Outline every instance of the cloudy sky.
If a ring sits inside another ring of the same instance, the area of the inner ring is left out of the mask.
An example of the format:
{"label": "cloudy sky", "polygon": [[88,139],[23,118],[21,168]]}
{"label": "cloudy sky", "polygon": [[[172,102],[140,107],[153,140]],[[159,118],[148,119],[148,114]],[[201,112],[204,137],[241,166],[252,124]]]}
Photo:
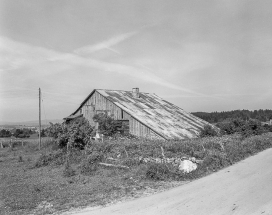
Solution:
{"label": "cloudy sky", "polygon": [[221,111],[239,109],[272,109],[272,1],[230,0],[197,0],[179,0],[175,1],[167,0],[84,0],[0,0],[0,121],[23,121],[38,119],[38,87],[42,89],[42,119],[60,119],[72,113],[93,89],[105,89],[130,90],[134,87],[139,87],[141,91],[154,93],[188,111]]}

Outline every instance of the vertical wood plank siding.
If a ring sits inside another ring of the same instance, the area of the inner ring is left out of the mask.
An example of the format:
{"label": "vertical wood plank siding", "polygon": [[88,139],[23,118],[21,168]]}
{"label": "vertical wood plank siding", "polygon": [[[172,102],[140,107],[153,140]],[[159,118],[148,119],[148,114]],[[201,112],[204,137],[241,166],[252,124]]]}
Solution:
{"label": "vertical wood plank siding", "polygon": [[163,139],[149,128],[144,125],[140,122],[124,111],[123,112],[123,119],[122,116],[122,110],[112,102],[107,99],[99,93],[98,92],[94,92],[94,93],[86,102],[83,106],[82,109],[82,113],[85,118],[89,121],[91,125],[95,125],[94,120],[93,122],[93,117],[97,112],[102,111],[109,111],[112,116],[115,120],[129,120],[129,129],[130,133],[136,136],[143,137],[161,139]]}

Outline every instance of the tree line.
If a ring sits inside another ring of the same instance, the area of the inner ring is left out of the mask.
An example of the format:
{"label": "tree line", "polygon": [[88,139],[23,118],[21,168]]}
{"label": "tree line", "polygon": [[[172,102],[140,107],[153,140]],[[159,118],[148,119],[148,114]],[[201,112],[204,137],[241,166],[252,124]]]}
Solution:
{"label": "tree line", "polygon": [[13,136],[17,138],[27,138],[31,136],[29,135],[35,134],[33,133],[37,133],[36,132],[30,129],[24,128],[22,129],[16,129],[12,131],[5,129],[0,130],[0,137],[4,138]]}
{"label": "tree line", "polygon": [[205,112],[193,112],[192,114],[210,123],[217,123],[222,122],[228,119],[241,119],[247,121],[251,119],[257,120],[262,122],[266,122],[272,119],[272,110],[266,109],[267,110],[259,109],[261,110],[256,110],[252,111],[248,110],[235,110],[231,111],[213,112],[209,113]]}

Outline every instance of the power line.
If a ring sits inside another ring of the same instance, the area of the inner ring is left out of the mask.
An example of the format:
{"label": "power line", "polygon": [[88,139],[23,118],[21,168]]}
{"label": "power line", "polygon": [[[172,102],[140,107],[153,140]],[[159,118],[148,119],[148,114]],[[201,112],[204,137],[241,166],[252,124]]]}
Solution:
{"label": "power line", "polygon": [[45,98],[48,100],[54,101],[62,103],[72,104],[77,105],[81,105],[78,103],[76,103],[64,101],[56,100],[57,98],[56,99],[50,98]]}
{"label": "power line", "polygon": [[[39,95],[35,94],[36,95],[32,94],[31,95],[29,94],[21,94],[17,93],[19,94],[14,94],[4,95],[0,96],[4,99],[13,99],[24,98],[28,97],[28,99],[37,99],[35,98]],[[80,103],[75,103],[71,102],[63,101],[60,100],[60,96],[55,96],[49,95],[51,96],[44,96],[43,94],[43,98],[50,99],[48,100],[56,101],[62,103],[66,103],[78,105]]]}
{"label": "power line", "polygon": [[[22,92],[22,90],[20,91],[17,89],[22,89],[27,91],[33,91],[32,89],[26,88],[17,87],[17,88],[14,88],[8,90],[2,91],[0,89],[0,97],[5,100],[14,99],[26,99],[26,98],[30,100],[36,99],[36,98],[38,95],[37,94],[35,89],[35,94],[31,92],[25,93]],[[69,97],[71,97],[71,95],[67,94],[68,95],[62,94],[49,92],[43,91],[43,96],[42,94],[43,99],[45,98],[48,100],[54,101],[60,103],[64,103],[76,105],[79,105],[79,103],[76,103],[68,101],[63,101],[59,98],[64,96]],[[47,94],[46,96],[44,95]]]}
{"label": "power line", "polygon": [[[6,94],[15,93],[21,94],[23,92],[18,90],[21,89],[37,92],[35,91],[37,90],[34,90],[26,88],[18,88],[20,89],[16,88],[11,88],[13,89],[3,90],[5,91],[0,90],[0,93],[3,94],[8,93]],[[68,94],[64,94],[56,93],[45,91],[43,91],[43,95],[44,93],[48,94],[60,96],[66,96],[70,97],[72,95]]]}

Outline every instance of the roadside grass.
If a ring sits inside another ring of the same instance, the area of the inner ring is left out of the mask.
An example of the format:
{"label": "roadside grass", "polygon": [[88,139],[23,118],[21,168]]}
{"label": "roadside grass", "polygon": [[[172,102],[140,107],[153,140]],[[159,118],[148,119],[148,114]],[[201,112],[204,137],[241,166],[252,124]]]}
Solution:
{"label": "roadside grass", "polygon": [[[217,137],[210,137],[190,140],[165,142],[161,141],[139,140],[108,140],[102,143],[93,143],[84,150],[71,149],[67,153],[66,149],[58,149],[55,142],[48,138],[43,139],[42,150],[38,149],[37,140],[29,140],[23,145],[19,143],[12,148],[0,149],[0,214],[49,214],[67,210],[78,207],[102,205],[128,198],[132,198],[181,184],[206,175],[230,165],[268,148],[272,147],[272,132],[262,135],[249,137],[244,139],[237,135]],[[169,164],[143,163],[140,158],[162,158],[162,147],[165,157],[194,157],[203,161],[194,172],[186,174],[182,173]],[[100,165],[100,163],[110,163],[117,166],[127,166],[130,168],[117,168]]]}

